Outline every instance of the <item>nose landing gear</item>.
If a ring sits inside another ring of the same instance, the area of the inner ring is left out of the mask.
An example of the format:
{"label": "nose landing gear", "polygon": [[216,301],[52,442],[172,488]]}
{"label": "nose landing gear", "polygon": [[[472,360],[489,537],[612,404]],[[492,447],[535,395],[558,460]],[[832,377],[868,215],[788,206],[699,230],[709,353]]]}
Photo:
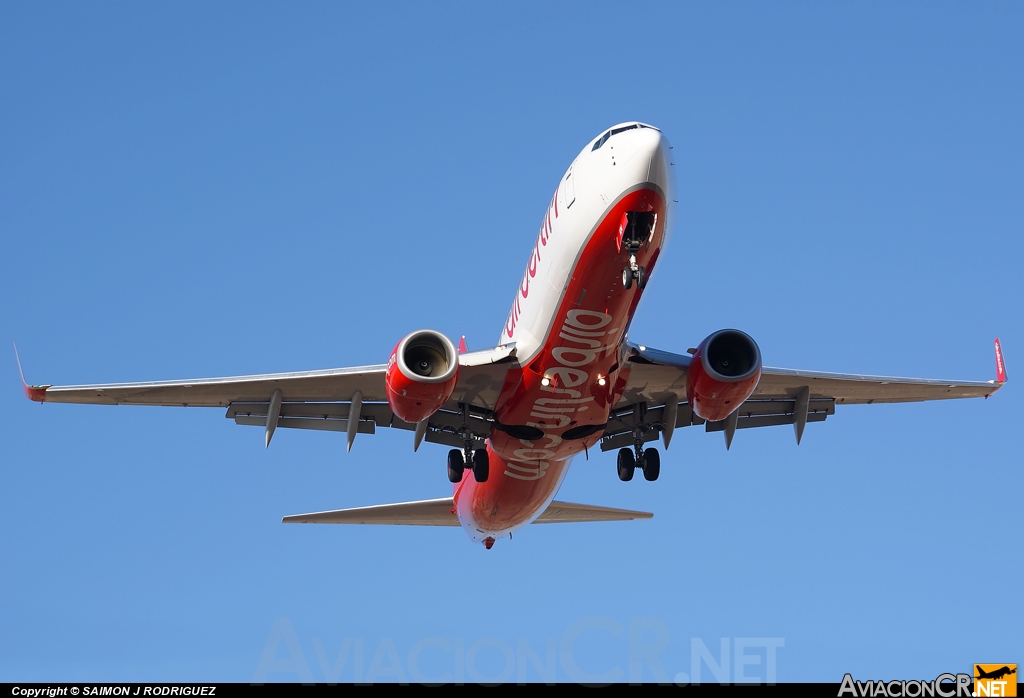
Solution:
{"label": "nose landing gear", "polygon": [[623,269],[622,276],[622,282],[625,289],[630,289],[635,278],[638,290],[643,290],[647,282],[647,273],[645,267],[637,265],[635,255],[631,255],[629,265]]}
{"label": "nose landing gear", "polygon": [[636,255],[642,247],[648,247],[653,236],[658,215],[652,212],[626,212],[620,225],[618,248],[621,252],[624,247],[629,255],[629,263],[622,271],[622,282],[625,289],[631,288],[635,279],[638,290],[643,290],[647,282],[647,270],[637,262]]}

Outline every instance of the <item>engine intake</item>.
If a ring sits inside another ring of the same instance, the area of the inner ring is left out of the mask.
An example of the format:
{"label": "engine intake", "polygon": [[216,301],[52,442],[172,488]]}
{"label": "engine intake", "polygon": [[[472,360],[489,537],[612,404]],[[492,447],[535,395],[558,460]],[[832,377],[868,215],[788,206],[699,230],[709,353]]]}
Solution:
{"label": "engine intake", "polygon": [[693,356],[688,371],[688,399],[691,407],[698,416],[707,421],[722,421],[737,409],[755,390],[760,378],[762,366],[759,348],[750,336],[740,331],[727,329],[713,333],[700,344]]}
{"label": "engine intake", "polygon": [[386,391],[389,405],[394,414],[404,421],[412,423],[420,422],[435,413],[450,397],[456,384],[459,365],[457,350],[452,342],[443,334],[430,330],[421,330],[409,334],[398,343],[389,360],[386,375]]}

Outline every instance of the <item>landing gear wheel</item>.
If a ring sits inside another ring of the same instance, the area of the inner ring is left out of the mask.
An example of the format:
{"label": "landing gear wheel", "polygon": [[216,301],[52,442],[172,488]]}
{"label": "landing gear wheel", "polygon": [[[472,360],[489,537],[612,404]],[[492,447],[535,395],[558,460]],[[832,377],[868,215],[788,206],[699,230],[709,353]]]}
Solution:
{"label": "landing gear wheel", "polygon": [[472,469],[476,482],[483,483],[487,481],[489,474],[489,457],[486,448],[476,450],[473,455],[473,462]]}
{"label": "landing gear wheel", "polygon": [[625,482],[631,480],[636,466],[635,457],[632,450],[628,448],[623,448],[618,451],[617,466],[617,470],[619,479]]}
{"label": "landing gear wheel", "polygon": [[447,469],[450,482],[455,483],[461,482],[465,467],[465,461],[462,451],[458,449],[451,449],[448,454]]}
{"label": "landing gear wheel", "polygon": [[647,281],[647,273],[645,267],[642,266],[637,269],[636,276],[636,282],[638,290],[642,290],[645,288]]}
{"label": "landing gear wheel", "polygon": [[649,448],[644,453],[644,463],[643,470],[644,478],[648,481],[656,481],[660,473],[660,455],[657,449],[653,448]]}
{"label": "landing gear wheel", "polygon": [[623,269],[622,276],[622,282],[625,289],[631,288],[634,278],[634,274],[631,268],[627,266]]}

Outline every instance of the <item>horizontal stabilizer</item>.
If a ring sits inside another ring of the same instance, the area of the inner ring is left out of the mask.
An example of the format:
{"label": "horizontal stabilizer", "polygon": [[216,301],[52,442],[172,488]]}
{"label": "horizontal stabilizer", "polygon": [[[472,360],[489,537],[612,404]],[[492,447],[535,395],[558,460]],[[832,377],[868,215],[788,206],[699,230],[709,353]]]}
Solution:
{"label": "horizontal stabilizer", "polygon": [[[282,519],[283,523],[369,524],[386,525],[441,526],[458,526],[459,522],[454,512],[455,506],[452,496],[435,499],[353,508],[287,516]],[[653,513],[596,506],[553,501],[541,516],[532,523],[560,523],[649,519],[653,517]]]}
{"label": "horizontal stabilizer", "polygon": [[581,504],[553,501],[540,517],[532,523],[536,524],[606,521],[616,521],[642,519],[649,519],[653,517],[653,513]]}
{"label": "horizontal stabilizer", "polygon": [[287,516],[281,520],[285,523],[367,524],[429,526],[460,526],[459,521],[454,512],[454,502],[452,496],[444,498],[370,506]]}

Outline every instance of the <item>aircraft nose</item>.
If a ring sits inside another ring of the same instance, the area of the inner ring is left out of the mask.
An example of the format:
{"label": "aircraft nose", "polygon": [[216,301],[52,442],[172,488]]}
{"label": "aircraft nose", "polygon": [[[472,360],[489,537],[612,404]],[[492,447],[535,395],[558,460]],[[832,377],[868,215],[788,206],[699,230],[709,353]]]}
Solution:
{"label": "aircraft nose", "polygon": [[661,188],[663,193],[668,194],[670,189],[669,175],[670,167],[670,145],[667,139],[659,130],[652,128],[642,128],[636,136],[640,142],[637,155],[643,155],[649,164],[647,179]]}

